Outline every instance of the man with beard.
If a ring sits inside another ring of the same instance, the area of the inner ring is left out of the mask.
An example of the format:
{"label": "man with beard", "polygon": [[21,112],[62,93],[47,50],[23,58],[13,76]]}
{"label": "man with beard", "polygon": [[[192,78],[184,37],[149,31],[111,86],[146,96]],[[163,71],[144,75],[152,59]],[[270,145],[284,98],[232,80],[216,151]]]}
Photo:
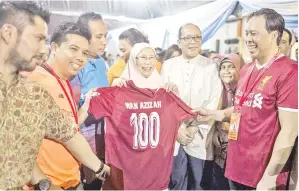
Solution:
{"label": "man with beard", "polygon": [[[75,91],[76,98],[79,103],[79,108],[86,100],[85,99],[87,92],[94,88],[108,87],[109,85],[107,78],[106,71],[106,65],[104,59],[102,58],[104,51],[106,47],[107,27],[103,21],[102,16],[93,12],[88,12],[81,15],[78,20],[77,23],[88,28],[92,36],[89,45],[89,54],[88,59],[86,65],[75,77],[71,82],[71,84]],[[100,122],[89,126],[81,125],[81,131],[83,135],[88,141],[91,147],[95,153],[97,153],[101,160],[104,160],[104,153],[103,149],[104,147],[103,136],[102,136],[104,124],[104,120],[100,120]],[[92,183],[83,185],[85,190],[99,190],[102,184],[100,180],[96,180]],[[83,177],[83,182],[86,183],[85,175],[90,174],[90,172],[88,169],[84,168],[86,170],[82,177]],[[96,138],[98,143],[96,146]]]}
{"label": "man with beard", "polygon": [[[67,149],[81,162],[93,170],[97,177],[104,179],[105,172],[109,174],[110,169],[95,156],[82,135],[77,133],[78,125],[71,120],[65,120],[70,113],[60,108],[55,102],[50,94],[40,85],[21,76],[19,72],[26,71],[30,72],[34,70],[37,64],[42,63],[42,55],[45,45],[48,30],[47,26],[50,16],[49,12],[39,5],[34,2],[26,1],[4,2],[0,2],[0,111],[0,154],[0,190],[13,189],[19,189],[30,180],[33,169],[35,173],[39,171],[38,167],[34,168],[35,163],[39,148],[44,137],[55,140],[64,144]],[[47,179],[32,179],[31,181],[37,189],[48,190],[51,186],[51,182]]]}
{"label": "man with beard", "polygon": [[211,111],[203,109],[195,109],[200,113],[202,121],[212,119],[219,121],[231,121],[227,157],[225,176],[232,181],[230,187],[235,190],[259,189],[264,190],[275,189],[277,178],[286,164],[294,145],[298,132],[298,67],[293,60],[279,53],[279,44],[281,40],[285,23],[283,17],[275,11],[271,9],[262,9],[251,14],[248,19],[248,25],[246,29],[246,43],[253,62],[245,66],[241,70],[234,103],[234,108],[230,108],[225,110]]}

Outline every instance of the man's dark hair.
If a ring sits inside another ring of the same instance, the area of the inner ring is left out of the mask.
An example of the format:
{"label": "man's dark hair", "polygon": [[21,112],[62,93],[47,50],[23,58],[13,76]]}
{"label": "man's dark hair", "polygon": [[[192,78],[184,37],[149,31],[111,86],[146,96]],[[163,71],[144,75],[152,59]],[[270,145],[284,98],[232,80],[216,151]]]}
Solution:
{"label": "man's dark hair", "polygon": [[35,24],[34,17],[37,16],[41,17],[44,21],[48,24],[50,20],[50,12],[42,6],[42,5],[32,1],[2,1],[4,2],[0,2],[0,28],[5,24],[11,24],[15,26],[18,30],[21,33],[26,25],[31,24]]}
{"label": "man's dark hair", "polygon": [[186,23],[188,24],[183,25],[179,28],[178,37],[180,39],[182,35],[182,31],[185,26],[190,25],[194,26],[198,28],[200,31],[200,29],[197,25],[190,23]]}
{"label": "man's dark hair", "polygon": [[288,34],[289,38],[289,46],[291,44],[292,40],[292,33],[286,28],[284,28],[284,31]]}
{"label": "man's dark hair", "polygon": [[283,17],[278,13],[275,10],[267,8],[264,8],[250,14],[248,18],[248,22],[252,17],[264,16],[265,20],[265,27],[268,32],[269,33],[274,31],[278,31],[277,44],[278,46],[280,42],[282,37],[283,31],[285,27],[285,22]]}
{"label": "man's dark hair", "polygon": [[91,34],[87,28],[77,23],[71,22],[65,22],[61,24],[57,26],[56,26],[51,37],[50,43],[55,42],[59,46],[68,39],[66,39],[67,34],[75,34],[83,37],[90,41],[91,37]]}
{"label": "man's dark hair", "polygon": [[92,12],[87,12],[82,14],[81,14],[78,19],[77,23],[82,25],[89,29],[89,24],[88,26],[89,21],[103,20],[102,16],[99,14]]}
{"label": "man's dark hair", "polygon": [[145,35],[141,32],[138,30],[134,28],[129,28],[131,29],[126,30],[120,34],[119,39],[119,40],[123,40],[124,39],[128,40],[131,44],[133,46],[138,43],[149,43],[149,41],[146,35]]}

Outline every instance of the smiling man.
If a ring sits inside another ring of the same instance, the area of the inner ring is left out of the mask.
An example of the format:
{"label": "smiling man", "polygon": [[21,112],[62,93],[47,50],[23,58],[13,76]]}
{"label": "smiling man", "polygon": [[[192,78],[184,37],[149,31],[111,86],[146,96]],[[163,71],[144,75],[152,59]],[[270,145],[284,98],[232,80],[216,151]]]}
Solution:
{"label": "smiling man", "polygon": [[[35,2],[29,1],[2,1],[0,5],[0,114],[0,190],[20,190],[26,183],[30,182],[35,185],[36,189],[48,190],[51,186],[51,182],[41,173],[35,173],[38,171],[35,165],[37,156],[44,137],[54,140],[64,145],[67,149],[78,160],[93,170],[98,178],[104,179],[104,174],[109,174],[109,167],[103,164],[94,154],[83,137],[78,131],[78,126],[68,104],[68,111],[61,107],[62,102],[56,102],[66,98],[52,99],[57,97],[57,85],[48,92],[41,84],[32,81],[25,77],[21,76],[21,72],[29,72],[34,70],[42,61],[42,56],[45,52],[46,40],[48,31],[47,24],[50,19],[50,13],[43,7]],[[87,38],[84,43],[88,44]]]}
{"label": "smiling man", "polygon": [[[104,22],[101,15],[93,12],[82,13],[77,22],[77,23],[84,26],[90,30],[91,36],[89,47],[88,46],[89,52],[88,58],[86,61],[86,66],[72,79],[71,84],[74,90],[75,98],[78,103],[79,101],[79,108],[85,102],[84,98],[87,92],[94,88],[108,87],[109,85],[107,78],[105,61],[102,57],[104,53],[106,47],[107,27]],[[101,154],[100,158],[104,160],[103,143],[103,139],[102,134],[95,132],[102,132],[104,125],[104,120],[100,120],[100,122],[89,126],[81,125],[81,132],[85,138],[86,138],[94,152],[98,154]],[[99,179],[89,184],[85,184],[84,187],[85,190],[99,190],[102,184]],[[85,174],[89,174],[85,167]],[[86,180],[83,175],[83,182],[87,181]]]}
{"label": "smiling man", "polygon": [[[191,24],[186,24],[179,29],[179,36],[178,44],[182,51],[182,56],[177,57],[167,60],[163,65],[161,74],[165,83],[170,82],[176,84],[179,90],[179,96],[189,107],[202,107],[216,110],[221,96],[222,86],[218,73],[217,65],[211,59],[201,56],[200,54],[202,43],[202,33],[198,26]],[[194,190],[209,189],[211,177],[211,169],[207,168],[208,170],[204,172],[204,167],[208,167],[212,165],[213,155],[212,138],[213,130],[210,125],[198,125],[198,133],[191,135],[184,128],[180,128],[178,141],[181,143],[177,156],[175,156],[173,168],[169,188],[175,190],[183,190],[190,189]],[[202,183],[201,185],[202,179],[207,181]]]}
{"label": "smiling man", "polygon": [[277,176],[282,170],[290,154],[296,138],[298,134],[298,117],[297,113],[298,105],[298,68],[294,61],[287,57],[279,53],[279,44],[281,41],[285,25],[283,17],[275,11],[271,9],[262,9],[251,14],[248,19],[248,25],[246,29],[246,44],[251,56],[254,61],[243,68],[240,73],[240,78],[236,93],[235,102],[235,112],[235,116],[241,115],[240,122],[238,125],[238,137],[234,138],[232,135],[229,142],[225,176],[233,181],[232,189],[239,189],[243,190],[255,188],[265,190],[276,188],[276,180]]}
{"label": "smiling man", "polygon": [[285,23],[283,17],[274,10],[270,9],[261,9],[249,15],[246,31],[246,44],[253,62],[244,66],[240,72],[240,78],[238,82],[233,108],[217,111],[206,111],[198,109],[199,114],[208,117],[204,120],[211,119],[215,119],[219,121],[227,121],[231,118],[231,133],[234,126],[236,131],[229,134],[229,139],[225,175],[228,179],[232,180],[230,186],[232,190],[250,190],[254,189],[263,190],[276,189],[277,178],[286,164],[294,145],[298,132],[298,66],[289,58],[279,52],[279,46],[283,33]]}
{"label": "smiling man", "polygon": [[[75,75],[85,66],[89,52],[89,42],[91,35],[88,30],[88,29],[81,25],[70,22],[63,23],[56,27],[51,38],[51,54],[48,61],[37,68],[29,77],[32,80],[37,82],[47,89],[60,108],[68,112],[68,114],[63,120],[77,123],[77,127],[81,123],[79,114],[76,106],[68,80],[71,77]],[[65,148],[65,146],[51,139],[44,139],[40,149],[37,161],[38,165],[51,181],[53,185],[66,189],[76,189],[80,183],[80,165],[73,155]],[[90,105],[86,102],[82,109],[86,108]],[[54,119],[52,125],[56,125]]]}

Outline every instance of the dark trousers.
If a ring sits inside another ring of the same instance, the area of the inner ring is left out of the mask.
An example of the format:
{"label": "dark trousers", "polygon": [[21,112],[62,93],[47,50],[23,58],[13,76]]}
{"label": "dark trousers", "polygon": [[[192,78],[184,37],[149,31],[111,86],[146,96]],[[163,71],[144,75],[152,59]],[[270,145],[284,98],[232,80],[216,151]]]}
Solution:
{"label": "dark trousers", "polygon": [[222,169],[217,163],[213,162],[213,166],[212,181],[212,190],[229,190],[230,188],[229,184],[229,180],[224,176],[225,170],[226,169]]}
{"label": "dark trousers", "polygon": [[229,182],[230,190],[256,190],[255,188],[244,185],[230,180]]}
{"label": "dark trousers", "polygon": [[83,186],[84,190],[100,190],[102,188],[102,184],[103,182],[101,180],[97,179],[95,180],[89,184],[84,184]]}
{"label": "dark trousers", "polygon": [[[104,131],[104,120],[103,118],[96,124],[95,129],[95,134],[96,150],[98,158],[102,161],[105,162],[105,150]],[[103,183],[104,182],[98,179],[95,179],[95,180],[88,184],[87,183],[83,183],[83,186],[84,190],[101,190]],[[82,169],[81,174],[82,179],[84,179],[84,173]]]}
{"label": "dark trousers", "polygon": [[[203,190],[206,186],[207,182],[209,182],[208,177],[206,180],[204,184],[202,184],[204,169],[206,161],[193,157],[189,155],[184,151],[183,147],[180,147],[179,151],[177,156],[174,157],[174,159],[172,171],[170,179],[169,188],[171,190]],[[209,172],[209,169],[205,171]]]}

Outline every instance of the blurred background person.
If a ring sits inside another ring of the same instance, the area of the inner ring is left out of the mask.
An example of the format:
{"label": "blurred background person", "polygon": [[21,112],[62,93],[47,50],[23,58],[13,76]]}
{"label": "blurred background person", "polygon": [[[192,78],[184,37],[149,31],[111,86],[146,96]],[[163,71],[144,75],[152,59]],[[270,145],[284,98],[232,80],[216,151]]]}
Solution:
{"label": "blurred background person", "polygon": [[211,54],[210,54],[209,58],[211,59],[219,66],[220,63],[223,58],[223,56],[217,53],[213,53]]}
{"label": "blurred background person", "polygon": [[165,52],[164,58],[163,60],[165,61],[172,58],[179,56],[181,56],[182,52],[181,50],[177,44],[174,44],[170,46]]}
{"label": "blurred background person", "polygon": [[287,29],[285,27],[283,33],[282,38],[279,45],[279,51],[283,54],[288,57],[290,57],[291,53],[292,45],[292,33]]}

